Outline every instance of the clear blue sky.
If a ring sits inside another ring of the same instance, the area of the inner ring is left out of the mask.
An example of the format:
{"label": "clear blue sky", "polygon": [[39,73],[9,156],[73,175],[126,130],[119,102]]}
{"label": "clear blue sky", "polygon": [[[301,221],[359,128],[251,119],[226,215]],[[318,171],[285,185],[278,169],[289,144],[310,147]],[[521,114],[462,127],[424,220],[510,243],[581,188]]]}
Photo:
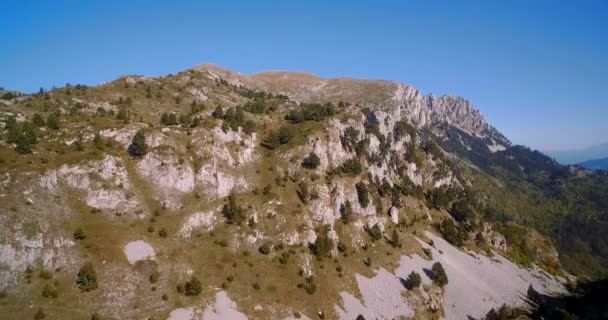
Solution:
{"label": "clear blue sky", "polygon": [[246,73],[270,69],[309,71],[325,77],[348,76],[397,80],[412,84],[426,93],[459,95],[471,100],[495,126],[514,142],[543,150],[579,147],[608,141],[608,0],[561,1],[557,0],[475,1],[274,1],[94,1],[49,1],[3,0],[0,22],[0,86],[30,92],[42,87],[72,83],[96,84],[127,74],[159,75],[173,73],[199,63],[210,62]]}

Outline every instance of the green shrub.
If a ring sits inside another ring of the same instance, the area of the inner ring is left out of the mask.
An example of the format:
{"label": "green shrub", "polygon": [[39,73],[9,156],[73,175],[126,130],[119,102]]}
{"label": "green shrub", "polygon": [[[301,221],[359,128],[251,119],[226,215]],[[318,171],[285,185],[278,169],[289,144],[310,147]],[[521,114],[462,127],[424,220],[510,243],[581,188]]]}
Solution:
{"label": "green shrub", "polygon": [[374,241],[380,240],[382,237],[382,231],[378,224],[374,224],[371,228],[366,228],[366,230],[369,235],[372,239]]}
{"label": "green shrub", "polygon": [[288,126],[284,126],[277,131],[271,132],[266,139],[263,140],[262,145],[264,147],[271,150],[275,149],[281,145],[287,144],[294,138],[295,132],[292,128]]}
{"label": "green shrub", "polygon": [[161,115],[161,121],[160,119],[161,124],[166,125],[176,125],[178,124],[177,117],[174,113],[168,113],[166,112]]}
{"label": "green shrub", "polygon": [[406,135],[406,134],[409,135],[413,142],[416,138],[416,128],[414,127],[405,120],[400,120],[395,124],[393,132],[393,136],[395,141],[398,141]]}
{"label": "green shrub", "polygon": [[145,136],[143,130],[139,129],[137,133],[133,136],[132,141],[128,148],[128,151],[131,156],[136,157],[140,157],[144,155],[147,151],[147,146],[145,140]]}
{"label": "green shrub", "polygon": [[354,176],[358,175],[363,171],[363,167],[360,161],[356,158],[353,158],[346,160],[339,168],[340,171],[345,174]]}
{"label": "green shrub", "polygon": [[48,284],[46,284],[43,289],[42,294],[43,297],[48,298],[57,298],[58,296],[58,290],[52,286]]}
{"label": "green shrub", "polygon": [[121,120],[125,123],[128,123],[129,118],[129,114],[127,110],[124,106],[121,106],[117,114],[116,119]]}
{"label": "green shrub", "polygon": [[328,255],[334,247],[334,243],[332,239],[328,237],[329,227],[327,226],[323,226],[317,235],[317,237],[312,247],[313,252],[315,255],[320,257]]}
{"label": "green shrub", "polygon": [[236,196],[234,194],[230,194],[228,198],[228,204],[224,205],[222,209],[222,214],[226,220],[226,223],[231,224],[236,224],[240,225],[246,218],[245,213],[241,206],[237,202]]}
{"label": "green shrub", "polygon": [[43,309],[39,307],[34,315],[34,320],[41,320],[46,318],[46,314]]}
{"label": "green shrub", "polygon": [[467,236],[465,229],[459,225],[457,225],[450,219],[448,218],[443,220],[441,224],[439,229],[443,237],[451,244],[459,247],[463,246]]}
{"label": "green shrub", "polygon": [[412,290],[419,287],[421,284],[421,276],[417,272],[413,271],[408,275],[408,277],[405,284],[407,288],[407,289]]}
{"label": "green shrub", "polygon": [[271,248],[269,244],[268,243],[264,243],[263,245],[258,248],[258,251],[262,254],[267,255],[271,252]]}
{"label": "green shrub", "polygon": [[106,145],[106,143],[103,137],[98,133],[96,133],[93,139],[93,143],[96,149],[100,150],[104,150]]}
{"label": "green shrub", "polygon": [[160,273],[158,271],[154,271],[149,277],[149,282],[153,284],[158,282],[160,278]]}
{"label": "green shrub", "polygon": [[77,280],[76,282],[81,291],[84,292],[95,290],[98,286],[97,281],[97,276],[93,266],[91,262],[86,262],[80,269],[77,275]]}
{"label": "green shrub", "polygon": [[432,279],[434,283],[441,287],[443,287],[448,284],[448,278],[446,273],[441,263],[439,262],[435,262],[432,266],[431,270],[433,275]]}
{"label": "green shrub", "polygon": [[82,240],[86,239],[86,235],[82,229],[83,228],[77,228],[73,235],[73,236],[75,240]]}
{"label": "green shrub", "polygon": [[302,162],[302,166],[307,169],[316,169],[320,164],[320,159],[316,153],[312,152],[310,152],[310,153]]}
{"label": "green shrub", "polygon": [[335,108],[332,103],[319,104],[317,103],[304,103],[300,105],[298,110],[293,110],[286,116],[286,120],[287,120],[293,123],[300,123],[306,121],[320,121],[328,117],[335,115]]}
{"label": "green shrub", "polygon": [[359,182],[355,185],[357,193],[359,204],[364,208],[368,206],[370,200],[369,199],[369,192],[367,186],[363,181]]}
{"label": "green shrub", "polygon": [[348,224],[352,219],[353,215],[353,211],[352,206],[349,200],[347,200],[342,204],[340,206],[340,210],[339,208],[340,216],[341,220],[346,224]]}
{"label": "green shrub", "polygon": [[48,115],[46,123],[47,127],[54,130],[58,130],[60,128],[60,124],[58,114],[54,112]]}
{"label": "green shrub", "polygon": [[396,248],[400,248],[402,247],[399,235],[396,229],[394,229],[392,233],[390,242],[392,246]]}
{"label": "green shrub", "polygon": [[202,291],[202,285],[199,279],[192,275],[191,279],[184,284],[184,294],[187,296],[195,296],[199,295]]}

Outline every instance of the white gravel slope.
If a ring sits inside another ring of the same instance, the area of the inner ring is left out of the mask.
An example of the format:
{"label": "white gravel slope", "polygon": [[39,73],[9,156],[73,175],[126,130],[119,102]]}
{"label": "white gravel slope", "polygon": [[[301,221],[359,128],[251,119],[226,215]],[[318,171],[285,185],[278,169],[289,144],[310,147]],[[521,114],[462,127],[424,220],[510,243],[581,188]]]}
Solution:
{"label": "white gravel slope", "polygon": [[427,232],[427,236],[434,241],[434,248],[421,241],[422,246],[429,248],[433,251],[434,261],[427,261],[417,255],[401,257],[400,265],[393,274],[382,268],[376,271],[376,275],[370,279],[356,274],[362,302],[348,292],[341,292],[343,306],[335,306],[340,319],[353,319],[360,313],[366,318],[381,319],[389,319],[401,316],[413,316],[414,312],[412,306],[418,297],[412,295],[409,301],[401,295],[401,291],[405,290],[399,278],[406,279],[410,272],[415,271],[422,275],[423,284],[431,282],[423,269],[429,270],[435,261],[441,262],[448,276],[449,282],[445,289],[443,301],[446,319],[465,319],[469,316],[476,318],[482,317],[492,308],[498,307],[503,304],[514,305],[523,304],[522,299],[525,295],[530,284],[541,293],[562,292],[566,289],[559,280],[545,274],[537,269],[524,269],[497,254],[493,259],[487,257],[460,250],[439,237]]}

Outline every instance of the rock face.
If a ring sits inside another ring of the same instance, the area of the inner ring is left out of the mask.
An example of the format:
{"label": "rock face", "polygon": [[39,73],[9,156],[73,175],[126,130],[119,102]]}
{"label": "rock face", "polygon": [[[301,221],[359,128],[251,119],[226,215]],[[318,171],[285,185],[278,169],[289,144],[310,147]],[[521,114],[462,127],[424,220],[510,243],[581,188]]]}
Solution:
{"label": "rock face", "polygon": [[431,94],[426,96],[410,85],[389,81],[346,78],[339,78],[325,79],[308,73],[273,71],[246,75],[213,65],[206,64],[192,68],[192,70],[207,72],[213,77],[222,78],[236,85],[244,85],[262,90],[284,94],[297,101],[309,102],[344,101],[352,101],[363,106],[381,106],[382,110],[390,114],[394,121],[406,118],[420,128],[431,128],[441,124],[451,125],[475,136],[492,139],[500,146],[511,146],[510,142],[486,121],[481,114],[469,101],[459,97],[449,96],[437,97]]}

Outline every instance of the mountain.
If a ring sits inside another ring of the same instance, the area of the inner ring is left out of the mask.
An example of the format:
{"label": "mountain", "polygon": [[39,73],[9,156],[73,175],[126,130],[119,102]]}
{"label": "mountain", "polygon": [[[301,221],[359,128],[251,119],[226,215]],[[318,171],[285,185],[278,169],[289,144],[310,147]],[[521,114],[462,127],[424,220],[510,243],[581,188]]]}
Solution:
{"label": "mountain", "polygon": [[578,163],[578,165],[591,170],[608,170],[608,158],[604,158],[600,159],[590,160]]}
{"label": "mountain", "polygon": [[303,72],[270,71],[248,75],[208,64],[160,77],[127,75],[95,87],[76,85],[0,100],[0,231],[0,318],[49,318],[158,319],[306,319],[479,318],[502,305],[523,306],[522,294],[531,284],[539,295],[564,294],[566,279],[605,277],[608,271],[607,236],[608,174],[562,165],[538,151],[515,145],[490,125],[468,100],[459,97],[426,95],[409,85],[391,81],[344,78],[327,79]]}
{"label": "mountain", "polygon": [[590,160],[603,158],[608,157],[608,143],[604,143],[602,144],[594,145],[587,148],[580,149],[566,150],[545,151],[546,154],[555,159],[560,163],[565,165],[570,164],[574,164],[579,163]]}

